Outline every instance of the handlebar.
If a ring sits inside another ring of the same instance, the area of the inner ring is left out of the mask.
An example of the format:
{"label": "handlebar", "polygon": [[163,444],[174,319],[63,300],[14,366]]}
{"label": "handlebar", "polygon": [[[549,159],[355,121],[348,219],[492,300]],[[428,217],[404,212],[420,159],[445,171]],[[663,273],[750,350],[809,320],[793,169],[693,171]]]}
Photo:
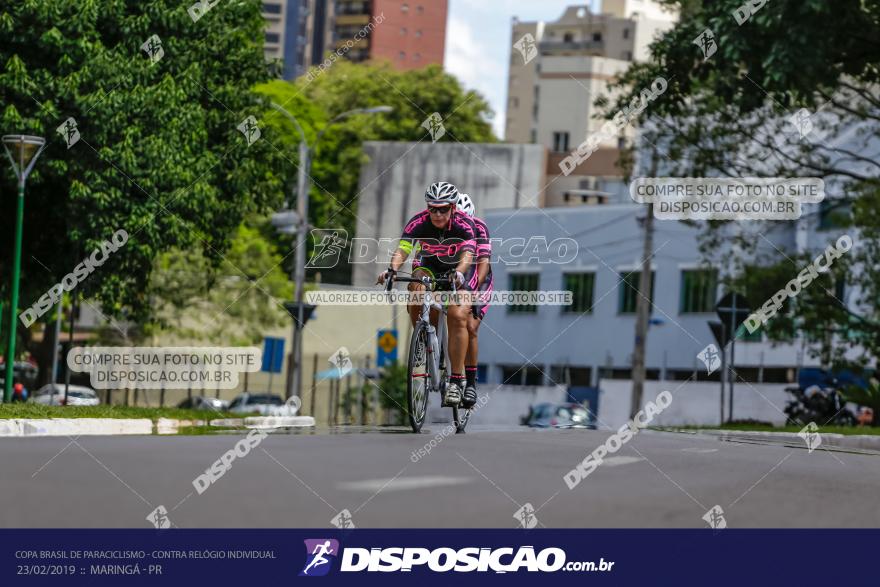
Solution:
{"label": "handlebar", "polygon": [[447,278],[434,278],[427,276],[419,278],[411,277],[400,277],[396,275],[391,275],[386,281],[385,291],[390,293],[394,282],[411,283],[422,283],[427,286],[433,283],[435,285],[451,285],[454,293],[457,289],[454,280]]}

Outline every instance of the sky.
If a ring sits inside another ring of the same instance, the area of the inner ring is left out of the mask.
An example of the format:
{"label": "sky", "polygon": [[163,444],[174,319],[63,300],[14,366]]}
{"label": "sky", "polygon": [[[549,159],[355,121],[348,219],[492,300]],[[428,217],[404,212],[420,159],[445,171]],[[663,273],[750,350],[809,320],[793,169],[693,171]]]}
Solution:
{"label": "sky", "polygon": [[445,56],[445,70],[459,78],[466,88],[476,90],[487,99],[495,114],[493,127],[497,136],[503,139],[507,92],[507,80],[511,47],[515,39],[511,40],[511,19],[515,16],[522,21],[552,21],[558,19],[568,5],[591,4],[589,0],[449,0]]}

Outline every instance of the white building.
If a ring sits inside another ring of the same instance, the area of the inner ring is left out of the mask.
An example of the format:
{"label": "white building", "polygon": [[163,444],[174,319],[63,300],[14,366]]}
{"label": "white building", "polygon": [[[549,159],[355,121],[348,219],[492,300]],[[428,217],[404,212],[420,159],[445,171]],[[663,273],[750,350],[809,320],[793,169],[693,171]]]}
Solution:
{"label": "white building", "polygon": [[567,177],[561,174],[558,163],[590,135],[598,131],[604,122],[594,104],[597,98],[608,93],[608,84],[633,62],[648,58],[648,45],[659,34],[673,27],[678,14],[665,11],[653,0],[604,0],[601,13],[592,13],[588,6],[569,6],[558,20],[550,22],[513,22],[505,139],[509,142],[541,144],[549,150],[546,171],[550,181],[545,204],[551,206],[590,203],[615,203],[626,197],[620,180],[621,172],[618,166],[619,149],[627,134],[609,141]]}

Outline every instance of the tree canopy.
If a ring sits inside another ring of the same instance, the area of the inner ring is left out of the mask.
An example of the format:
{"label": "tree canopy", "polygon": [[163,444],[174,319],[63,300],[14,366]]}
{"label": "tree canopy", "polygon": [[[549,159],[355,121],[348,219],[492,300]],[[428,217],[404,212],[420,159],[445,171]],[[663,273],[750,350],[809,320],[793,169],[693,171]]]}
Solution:
{"label": "tree canopy", "polygon": [[[614,100],[602,102],[609,118],[626,106],[659,75],[668,81],[668,89],[643,112],[642,125],[649,140],[663,156],[663,176],[814,177],[825,180],[827,197],[819,210],[807,210],[816,229],[847,230],[857,245],[821,282],[789,304],[788,314],[767,324],[770,337],[784,340],[798,331],[816,343],[826,365],[841,360],[847,347],[865,350],[860,364],[875,362],[880,356],[880,270],[875,262],[880,251],[880,151],[876,138],[880,129],[880,0],[863,0],[744,3],[740,0],[688,1],[663,0],[681,10],[681,20],[652,44],[650,60],[634,65],[614,84],[620,95]],[[707,258],[721,264],[721,242],[733,243],[746,254],[726,257],[746,261],[735,268],[729,285],[747,288],[758,305],[801,270],[811,253],[775,250],[763,257],[752,256],[777,221],[743,224],[708,222],[701,247]],[[837,212],[836,222],[825,221]],[[836,294],[849,292],[843,300]]]}

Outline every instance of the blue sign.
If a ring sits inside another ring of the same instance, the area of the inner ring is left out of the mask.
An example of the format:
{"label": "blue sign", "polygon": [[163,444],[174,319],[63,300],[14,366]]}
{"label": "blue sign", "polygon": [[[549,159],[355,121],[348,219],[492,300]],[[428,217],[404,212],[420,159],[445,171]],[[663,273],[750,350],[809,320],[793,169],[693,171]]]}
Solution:
{"label": "blue sign", "polygon": [[264,337],[261,372],[280,373],[282,369],[285,342],[284,338]]}
{"label": "blue sign", "polygon": [[397,353],[398,341],[397,330],[391,329],[384,329],[377,332],[377,367],[382,367],[393,363],[397,361]]}

